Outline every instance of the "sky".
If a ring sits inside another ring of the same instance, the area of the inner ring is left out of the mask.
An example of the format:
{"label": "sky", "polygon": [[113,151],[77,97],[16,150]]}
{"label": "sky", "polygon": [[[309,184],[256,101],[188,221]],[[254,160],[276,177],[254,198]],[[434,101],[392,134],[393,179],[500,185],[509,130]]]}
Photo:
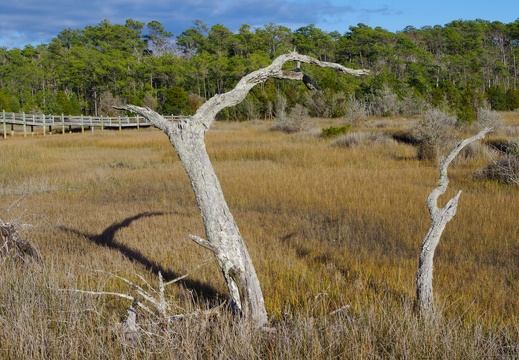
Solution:
{"label": "sky", "polygon": [[350,27],[362,23],[374,28],[378,26],[392,32],[402,31],[407,25],[419,28],[425,26],[444,25],[455,20],[472,20],[479,19],[509,23],[519,19],[519,0],[314,0],[88,0],[0,0],[0,47],[13,48],[22,48],[28,44],[36,46],[42,43],[48,43],[61,31],[68,28],[77,29],[98,25],[102,20],[107,19],[113,24],[124,24],[127,18],[147,23],[155,19],[175,36],[192,27],[195,20],[200,20],[209,26],[221,24],[235,33],[243,23],[255,28],[261,28],[271,23],[294,30],[312,24],[326,32],[337,31],[343,35]]}

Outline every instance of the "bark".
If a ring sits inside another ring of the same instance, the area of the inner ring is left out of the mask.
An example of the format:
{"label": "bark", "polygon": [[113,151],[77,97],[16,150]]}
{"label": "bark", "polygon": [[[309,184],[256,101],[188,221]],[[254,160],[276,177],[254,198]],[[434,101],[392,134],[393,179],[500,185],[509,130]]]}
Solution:
{"label": "bark", "polygon": [[447,171],[449,165],[464,147],[472,142],[483,138],[491,129],[486,127],[478,134],[462,141],[445,157],[440,162],[439,171],[440,173],[438,185],[429,195],[427,199],[427,204],[431,219],[431,225],[423,241],[421,248],[416,283],[417,306],[420,312],[424,314],[431,314],[434,308],[433,287],[433,260],[435,251],[447,223],[453,218],[456,213],[461,190],[442,208],[439,208],[437,204],[439,196],[445,193],[449,182]]}
{"label": "bark", "polygon": [[167,135],[182,163],[189,178],[202,215],[207,240],[191,235],[192,240],[213,252],[220,266],[228,288],[233,311],[251,320],[259,327],[264,326],[268,320],[259,280],[242,237],[225,200],[223,192],[207,153],[204,141],[205,134],[213,122],[217,113],[222,109],[239,104],[254,86],[271,78],[303,80],[303,73],[281,69],[287,61],[299,61],[319,66],[332,68],[347,74],[358,75],[368,74],[368,70],[353,70],[338,64],[323,62],[294,52],[277,57],[270,66],[253,72],[243,77],[232,91],[216,95],[203,104],[194,115],[174,122],[168,121],[151,109],[128,105],[119,108],[128,110],[143,116]]}
{"label": "bark", "polygon": [[123,336],[126,341],[132,345],[137,345],[140,339],[139,328],[137,323],[138,315],[136,310],[138,302],[135,298],[132,305],[127,311],[127,316],[125,320],[121,324],[120,328]]}

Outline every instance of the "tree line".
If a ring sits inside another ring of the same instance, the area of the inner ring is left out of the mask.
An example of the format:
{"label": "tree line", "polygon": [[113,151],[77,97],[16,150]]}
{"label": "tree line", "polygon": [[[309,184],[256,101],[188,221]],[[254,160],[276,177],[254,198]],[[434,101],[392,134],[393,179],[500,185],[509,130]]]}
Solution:
{"label": "tree line", "polygon": [[[363,24],[352,26],[343,35],[336,31],[326,32],[311,24],[294,30],[272,23],[256,28],[243,24],[236,33],[220,24],[209,27],[201,21],[195,20],[192,27],[175,36],[158,21],[144,23],[129,18],[124,24],[112,24],[109,20],[81,29],[63,29],[50,43],[13,49],[0,48],[0,110],[33,113],[114,115],[113,105],[125,103],[148,107],[164,114],[193,115],[201,104],[216,94],[230,91],[245,74],[266,66],[279,55],[293,51],[324,61],[333,62],[353,68],[369,68],[372,74],[364,78],[337,77],[334,70],[310,67],[302,68],[323,90],[309,94],[303,84],[282,80],[270,80],[253,89],[242,103],[235,107],[222,110],[218,117],[228,119],[272,118],[279,110],[280,102],[289,109],[298,104],[305,105],[312,116],[343,117],[352,101],[361,102],[369,114],[382,116],[419,114],[429,106],[439,107],[456,114],[459,121],[472,122],[479,108],[488,107],[494,110],[513,110],[519,108],[519,19],[508,24],[483,20],[455,20],[443,26],[407,27],[395,34],[380,27],[372,28]],[[297,64],[286,64],[288,70],[295,68]]]}

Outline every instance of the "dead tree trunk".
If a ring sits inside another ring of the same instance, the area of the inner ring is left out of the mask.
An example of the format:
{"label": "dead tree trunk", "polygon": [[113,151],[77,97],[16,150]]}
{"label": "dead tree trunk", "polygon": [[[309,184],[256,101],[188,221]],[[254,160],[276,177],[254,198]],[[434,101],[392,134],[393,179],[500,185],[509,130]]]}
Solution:
{"label": "dead tree trunk", "polygon": [[440,162],[440,173],[438,187],[433,190],[429,195],[427,199],[427,204],[431,218],[431,225],[422,243],[416,282],[417,290],[416,290],[418,310],[424,315],[428,315],[432,313],[434,307],[433,290],[433,263],[434,253],[447,223],[453,218],[456,213],[459,198],[461,194],[461,189],[457,195],[448,201],[444,208],[439,208],[437,204],[439,196],[445,193],[449,182],[447,171],[448,166],[463,148],[472,142],[483,138],[491,129],[486,127],[478,134],[462,141],[445,157]]}
{"label": "dead tree trunk", "polygon": [[120,107],[143,116],[168,136],[180,159],[189,178],[202,215],[207,240],[191,235],[192,240],[213,252],[222,270],[228,289],[234,311],[251,320],[260,327],[266,324],[268,320],[260,284],[250,257],[241,235],[226,202],[219,182],[207,153],[204,141],[205,134],[213,122],[217,113],[224,108],[236,105],[243,100],[252,87],[271,78],[302,80],[304,73],[281,69],[284,63],[291,61],[299,61],[323,67],[334,68],[344,73],[358,76],[369,73],[367,70],[353,70],[338,64],[322,62],[310,57],[293,52],[276,58],[270,66],[251,73],[242,78],[233,90],[223,94],[216,95],[203,104],[193,116],[172,122],[166,120],[151,109],[128,105]]}

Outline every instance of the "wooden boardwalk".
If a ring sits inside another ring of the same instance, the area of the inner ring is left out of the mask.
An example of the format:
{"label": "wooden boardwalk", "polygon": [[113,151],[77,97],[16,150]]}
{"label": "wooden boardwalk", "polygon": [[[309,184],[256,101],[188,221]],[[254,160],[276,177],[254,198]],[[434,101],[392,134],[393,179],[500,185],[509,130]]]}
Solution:
{"label": "wooden boardwalk", "polygon": [[[40,127],[43,135],[51,134],[53,130],[57,130],[62,133],[75,129],[79,129],[84,133],[86,127],[93,132],[95,127],[102,129],[100,130],[109,129],[138,128],[152,126],[145,118],[137,116],[132,117],[126,116],[113,117],[93,116],[83,116],[54,115],[38,114],[12,113],[1,111],[1,120],[4,140],[10,132],[11,137],[15,135],[15,128],[22,132],[24,137],[28,134],[34,135],[34,127]],[[182,116],[164,116],[164,118],[172,120],[182,118]]]}

